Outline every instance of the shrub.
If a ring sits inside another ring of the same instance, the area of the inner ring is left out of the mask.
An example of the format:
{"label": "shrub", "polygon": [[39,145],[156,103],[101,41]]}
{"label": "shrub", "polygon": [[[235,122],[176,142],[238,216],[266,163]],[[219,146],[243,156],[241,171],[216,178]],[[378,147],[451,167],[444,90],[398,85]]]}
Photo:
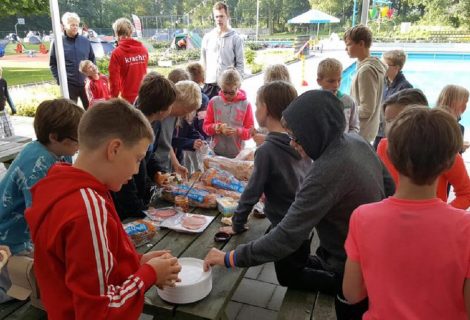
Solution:
{"label": "shrub", "polygon": [[263,69],[263,65],[255,63],[251,64],[251,73],[254,74],[260,73]]}
{"label": "shrub", "polygon": [[156,41],[152,43],[153,48],[158,49],[166,49],[170,48],[171,42],[169,41]]}
{"label": "shrub", "polygon": [[257,51],[255,50],[260,50],[266,47],[266,45],[262,43],[256,42],[245,42],[245,47],[246,47],[252,50]]}
{"label": "shrub", "polygon": [[100,73],[107,75],[109,74],[108,70],[110,59],[109,57],[104,57],[102,58],[97,60],[96,63],[97,66]]}
{"label": "shrub", "polygon": [[9,91],[11,91],[12,98],[16,105],[17,109],[17,115],[32,117],[34,117],[38,105],[43,101],[57,98],[61,97],[59,88],[57,85],[49,84],[40,84],[42,85],[31,86],[25,87],[13,88]]}
{"label": "shrub", "polygon": [[249,64],[253,64],[256,56],[256,54],[252,49],[248,48],[246,49],[245,50],[245,59],[248,65]]}

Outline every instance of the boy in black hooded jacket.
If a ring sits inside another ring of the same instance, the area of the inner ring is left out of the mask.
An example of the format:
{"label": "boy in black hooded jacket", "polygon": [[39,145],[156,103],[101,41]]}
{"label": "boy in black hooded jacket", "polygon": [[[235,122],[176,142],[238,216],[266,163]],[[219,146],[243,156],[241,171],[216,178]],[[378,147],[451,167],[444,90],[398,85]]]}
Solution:
{"label": "boy in black hooded jacket", "polygon": [[[344,133],[345,121],[341,101],[330,92],[317,90],[312,90],[303,94],[293,101],[283,113],[283,118],[291,137],[291,144],[301,152],[305,152],[314,161],[305,177],[294,201],[279,224],[263,237],[225,253],[213,248],[206,257],[205,262],[206,267],[226,261],[230,262],[230,266],[247,267],[282,259],[297,251],[315,228],[320,240],[320,245],[315,254],[309,256],[308,264],[303,271],[303,281],[297,285],[306,290],[315,290],[342,297],[341,288],[346,256],[344,247],[350,215],[359,205],[378,201],[394,193],[395,187],[392,179],[370,145],[357,134]],[[351,308],[337,299],[337,319],[360,319],[367,306],[367,302],[357,308]]]}

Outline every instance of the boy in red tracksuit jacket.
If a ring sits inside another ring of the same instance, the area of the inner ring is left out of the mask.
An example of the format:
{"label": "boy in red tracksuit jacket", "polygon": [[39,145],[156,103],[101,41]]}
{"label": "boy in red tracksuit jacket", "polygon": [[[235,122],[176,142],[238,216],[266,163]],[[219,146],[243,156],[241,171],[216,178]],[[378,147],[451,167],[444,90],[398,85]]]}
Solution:
{"label": "boy in red tracksuit jacket", "polygon": [[181,269],[176,259],[165,251],[156,251],[139,256],[124,230],[113,204],[109,190],[116,191],[138,171],[139,165],[153,139],[153,132],[149,123],[141,112],[123,100],[115,99],[98,103],[83,116],[78,129],[80,151],[74,166],[58,164],[52,167],[46,176],[32,188],[32,205],[25,214],[35,247],[34,256],[34,266],[42,300],[50,320],[61,319],[138,319],[143,309],[145,291],[155,284],[160,287],[173,286]]}
{"label": "boy in red tracksuit jacket", "polygon": [[104,75],[99,73],[98,67],[90,60],[84,60],[80,62],[79,71],[87,76],[85,87],[85,91],[89,102],[89,108],[99,101],[108,100],[111,98],[109,87],[109,82],[108,78]]}
{"label": "boy in red tracksuit jacket", "polygon": [[218,155],[230,158],[235,158],[244,146],[244,140],[249,140],[254,126],[254,119],[251,105],[247,100],[245,92],[240,89],[241,83],[241,77],[236,69],[231,68],[224,71],[219,80],[219,85],[221,89],[218,96],[213,97],[209,102],[205,119],[204,120],[203,129],[208,136],[213,136],[213,144],[214,152]]}
{"label": "boy in red tracksuit jacket", "polygon": [[148,58],[148,51],[141,42],[135,40],[131,37],[133,30],[131,22],[127,19],[121,18],[114,22],[113,29],[118,39],[118,47],[112,52],[108,69],[109,73],[111,94],[112,97],[119,97],[119,95],[124,99],[133,104],[137,96],[140,85],[147,72]]}

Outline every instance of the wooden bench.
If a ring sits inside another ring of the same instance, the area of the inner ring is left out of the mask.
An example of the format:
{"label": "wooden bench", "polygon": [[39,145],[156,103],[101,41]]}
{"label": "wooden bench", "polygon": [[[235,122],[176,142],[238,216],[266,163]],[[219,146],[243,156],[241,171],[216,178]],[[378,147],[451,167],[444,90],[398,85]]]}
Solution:
{"label": "wooden bench", "polygon": [[334,304],[334,297],[316,292],[310,292],[288,289],[286,293],[277,318],[279,320],[290,320],[294,319],[303,320],[332,320],[336,319]]}
{"label": "wooden bench", "polygon": [[29,301],[22,301],[15,300],[1,304],[0,305],[0,320],[2,319],[15,320],[13,319],[32,320],[40,320],[47,319],[47,314],[42,310],[33,307]]}
{"label": "wooden bench", "polygon": [[25,145],[32,140],[31,138],[22,136],[10,136],[12,137],[0,138],[0,162],[4,163],[7,168],[9,165],[21,151]]}

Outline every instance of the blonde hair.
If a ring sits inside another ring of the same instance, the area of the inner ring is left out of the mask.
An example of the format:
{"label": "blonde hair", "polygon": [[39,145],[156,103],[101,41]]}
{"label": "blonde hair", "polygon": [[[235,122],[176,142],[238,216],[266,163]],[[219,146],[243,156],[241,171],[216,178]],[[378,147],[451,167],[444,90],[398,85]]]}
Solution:
{"label": "blonde hair", "polygon": [[175,84],[176,90],[176,101],[173,103],[182,108],[185,114],[184,116],[178,117],[177,124],[180,128],[183,119],[190,123],[191,123],[195,115],[196,110],[200,107],[202,100],[201,90],[199,86],[193,81],[189,80],[182,80]]}
{"label": "blonde hair", "polygon": [[131,36],[134,30],[134,28],[130,20],[126,18],[119,18],[113,23],[112,27],[117,37],[122,36]]}
{"label": "blonde hair", "polygon": [[317,68],[317,77],[321,79],[322,78],[326,77],[331,74],[337,72],[337,73],[341,73],[343,69],[341,62],[339,60],[332,58],[326,58],[320,62]]}
{"label": "blonde hair", "polygon": [[183,105],[188,112],[195,110],[200,107],[202,98],[201,97],[201,90],[198,85],[194,82],[190,80],[182,80],[175,84],[176,90],[176,98],[175,103]]}
{"label": "blonde hair", "polygon": [[79,65],[79,71],[84,74],[86,74],[85,70],[88,66],[93,64],[93,62],[89,60],[82,60]]}
{"label": "blonde hair", "polygon": [[74,12],[67,12],[65,13],[64,13],[61,20],[64,27],[69,25],[70,20],[71,21],[74,21],[78,23],[79,25],[80,21],[80,17]]}
{"label": "blonde hair", "polygon": [[226,69],[220,76],[218,82],[219,87],[226,86],[235,86],[239,88],[241,87],[241,78],[240,73],[234,68],[233,67]]}
{"label": "blonde hair", "polygon": [[391,62],[394,65],[400,67],[400,71],[402,69],[405,63],[407,58],[406,53],[402,50],[390,50],[392,51],[388,51],[384,52],[382,58],[387,61]]}
{"label": "blonde hair", "polygon": [[443,108],[449,111],[453,114],[455,114],[455,104],[469,99],[469,91],[465,88],[461,86],[455,85],[446,85],[442,90],[439,95],[437,102],[436,101],[436,106]]}
{"label": "blonde hair", "polygon": [[286,66],[283,64],[273,64],[267,66],[264,72],[264,84],[275,81],[279,80],[284,81],[291,83],[290,75],[288,70]]}

